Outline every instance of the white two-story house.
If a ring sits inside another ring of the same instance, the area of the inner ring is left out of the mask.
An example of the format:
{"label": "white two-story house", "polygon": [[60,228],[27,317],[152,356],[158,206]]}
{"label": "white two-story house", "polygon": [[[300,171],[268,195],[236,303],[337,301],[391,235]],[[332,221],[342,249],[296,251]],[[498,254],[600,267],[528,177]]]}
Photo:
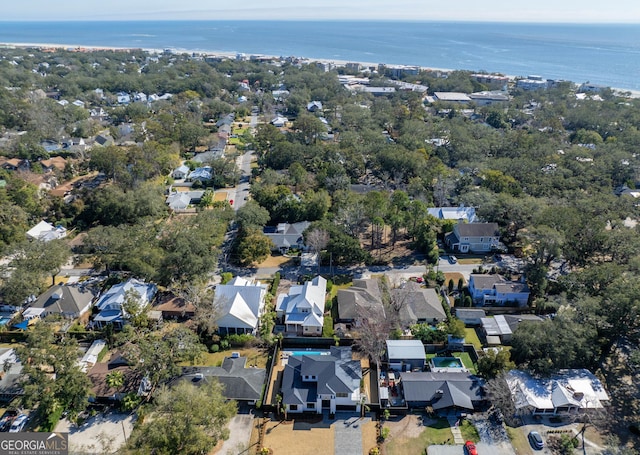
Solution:
{"label": "white two-story house", "polygon": [[324,322],[324,315],[326,286],[327,280],[320,276],[316,276],[313,280],[307,282],[301,285],[291,287],[288,294],[279,294],[276,306],[276,311],[279,321],[285,325],[285,331],[299,335],[312,336],[321,336]]}

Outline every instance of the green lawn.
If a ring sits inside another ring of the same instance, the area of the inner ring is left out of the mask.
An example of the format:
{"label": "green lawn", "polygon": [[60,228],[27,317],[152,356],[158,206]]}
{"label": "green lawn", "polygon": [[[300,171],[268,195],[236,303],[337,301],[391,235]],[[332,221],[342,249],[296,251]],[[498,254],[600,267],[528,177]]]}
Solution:
{"label": "green lawn", "polygon": [[471,422],[467,420],[463,420],[459,428],[463,437],[465,441],[469,440],[475,442],[479,442],[480,440],[479,434],[475,426]]}
{"label": "green lawn", "polygon": [[476,330],[473,328],[465,328],[465,342],[468,343],[473,344],[476,350],[481,350],[482,348],[482,344],[479,339]]}
{"label": "green lawn", "polygon": [[421,455],[425,453],[425,448],[431,445],[438,445],[450,443],[454,440],[447,419],[440,419],[425,427],[419,437],[413,438],[407,438],[400,435],[393,438],[385,445],[385,453],[388,455]]}
{"label": "green lawn", "polygon": [[[255,365],[259,368],[265,368],[267,361],[267,355],[266,351],[263,351],[256,348],[232,348],[227,350],[221,351],[214,353],[204,353],[200,359],[195,362],[196,366],[220,366],[225,357],[231,356],[232,352],[239,352],[241,357],[247,357],[247,366]],[[190,366],[189,362],[180,362],[179,366]]]}
{"label": "green lawn", "polygon": [[476,369],[474,364],[470,356],[467,352],[455,352],[457,353],[453,353],[454,357],[459,357],[466,369],[467,368],[472,374],[476,374]]}

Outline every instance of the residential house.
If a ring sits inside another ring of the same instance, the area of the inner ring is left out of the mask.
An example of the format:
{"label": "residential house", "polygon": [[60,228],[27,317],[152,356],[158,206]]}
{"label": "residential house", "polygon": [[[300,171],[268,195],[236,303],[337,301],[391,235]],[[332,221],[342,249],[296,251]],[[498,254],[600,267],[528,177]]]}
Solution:
{"label": "residential house", "polygon": [[122,328],[126,322],[127,314],[123,306],[127,299],[134,303],[140,308],[146,308],[151,302],[157,291],[157,285],[148,283],[132,278],[127,281],[113,286],[105,293],[104,293],[95,304],[99,311],[98,315],[94,317],[94,324],[100,328],[108,324],[112,324],[117,328]]}
{"label": "residential house", "polygon": [[26,236],[30,239],[33,240],[38,240],[46,242],[53,240],[65,238],[67,235],[67,230],[62,226],[55,226],[43,220],[26,232]]}
{"label": "residential house", "polygon": [[486,337],[488,345],[497,345],[510,342],[513,333],[509,325],[503,315],[496,315],[492,317],[481,318],[482,329]]}
{"label": "residential house", "polygon": [[39,161],[39,162],[43,169],[45,173],[53,172],[55,170],[62,172],[65,168],[67,164],[67,160],[59,156],[48,159]]}
{"label": "residential house", "polygon": [[104,146],[104,147],[112,145],[115,143],[114,139],[108,134],[100,134],[95,137],[95,144],[100,146]]}
{"label": "residential house", "polygon": [[286,253],[291,248],[297,248],[302,250],[306,249],[304,241],[303,233],[309,226],[311,222],[305,221],[293,223],[294,224],[284,223],[280,223],[276,226],[268,226],[264,227],[263,232],[266,236],[272,240],[274,246],[274,250],[278,250],[282,253]]}
{"label": "residential house", "polygon": [[500,233],[497,223],[469,223],[459,222],[454,226],[453,231],[449,233],[445,236],[445,240],[449,248],[456,252],[465,253],[471,252],[474,253],[482,253],[491,251],[499,248]]}
{"label": "residential house", "polygon": [[477,220],[476,213],[476,209],[473,207],[466,207],[462,205],[458,207],[433,207],[427,209],[428,214],[440,220],[454,220],[458,221],[461,220],[468,223],[472,223]]}
{"label": "residential house", "polygon": [[156,305],[154,303],[153,309],[162,313],[162,318],[166,320],[170,319],[177,320],[189,319],[195,316],[195,309],[194,305],[183,298],[175,295],[172,293],[165,293],[157,299]]}
{"label": "residential house", "polygon": [[83,372],[86,372],[94,366],[98,362],[98,358],[104,349],[108,349],[106,341],[102,339],[98,339],[94,340],[90,346],[84,354],[82,358],[79,362],[79,366]]}
{"label": "residential house", "polygon": [[372,318],[385,317],[385,313],[382,301],[382,296],[377,279],[354,279],[351,287],[338,290],[337,298],[338,306],[338,315],[337,322],[345,323],[348,329],[360,326],[364,320]]}
{"label": "residential house", "polygon": [[390,370],[401,371],[423,371],[425,366],[426,354],[424,344],[419,340],[386,340],[386,352],[385,359]]}
{"label": "residential house", "polygon": [[443,412],[456,411],[472,411],[480,407],[485,400],[483,390],[483,383],[481,379],[465,372],[447,372],[443,373],[431,372],[405,372],[400,374],[400,386],[406,403],[409,408],[421,408],[430,407],[435,411]]}
{"label": "residential house", "polygon": [[392,291],[393,305],[399,307],[398,314],[402,328],[408,328],[414,324],[423,323],[435,324],[446,320],[446,315],[440,298],[434,289],[428,288],[423,288],[417,283],[409,281],[405,284],[403,288],[393,289]]}
{"label": "residential house", "polygon": [[189,166],[183,164],[177,168],[172,172],[172,178],[179,180],[185,179],[189,174],[190,170]]}
{"label": "residential house", "polygon": [[205,192],[204,190],[194,190],[196,191],[174,192],[170,193],[167,198],[166,202],[170,209],[176,212],[185,211],[190,205],[195,204],[199,204]]}
{"label": "residential house", "polygon": [[216,313],[220,315],[217,321],[218,331],[223,334],[228,334],[235,333],[239,334],[250,333],[256,333],[259,325],[259,320],[264,311],[265,298],[267,290],[267,285],[256,283],[252,280],[245,279],[240,277],[236,277],[226,284],[217,286],[214,299],[214,306]]}
{"label": "residential house", "polygon": [[[128,394],[138,392],[142,381],[142,378],[138,372],[130,366],[127,360],[123,358],[119,353],[112,355],[108,362],[97,362],[94,366],[89,369],[87,375],[92,384],[91,392],[96,402],[112,404],[115,401],[120,401]],[[107,376],[115,372],[120,372],[123,377],[123,385],[117,388],[111,387],[107,382]]]}
{"label": "residential house", "polygon": [[226,399],[233,400],[243,403],[254,405],[262,398],[263,387],[265,383],[266,373],[265,369],[246,365],[247,361],[247,357],[241,357],[234,352],[230,357],[225,357],[220,367],[183,367],[182,371],[182,375],[169,384],[174,385],[180,382],[186,382],[198,386],[207,383],[212,380],[216,380],[223,385],[223,395]]}
{"label": "residential house", "polygon": [[291,286],[288,294],[280,294],[277,299],[276,312],[279,321],[285,325],[285,331],[299,335],[308,336],[321,336],[324,322],[324,314],[326,290],[326,285],[327,281],[321,276],[317,276],[312,280],[307,282],[302,285]]}
{"label": "residential house", "polygon": [[118,92],[116,96],[117,98],[117,102],[120,104],[129,104],[131,101],[131,97],[128,93],[124,92]]}
{"label": "residential house", "polygon": [[4,169],[10,171],[29,170],[30,164],[28,160],[24,160],[16,158],[9,159],[2,157],[0,160],[0,166]]}
{"label": "residential house", "polygon": [[467,308],[456,308],[455,313],[456,317],[462,321],[468,326],[477,326],[481,325],[481,318],[486,317],[486,313],[483,309]]}
{"label": "residential house", "polygon": [[200,167],[195,169],[188,174],[188,180],[193,182],[198,181],[203,182],[211,180],[212,176],[212,170],[211,166]]}
{"label": "residential house", "polygon": [[323,107],[322,102],[320,101],[310,101],[312,102],[308,103],[306,107],[308,111],[314,113],[320,111],[322,111]]}
{"label": "residential house", "polygon": [[284,127],[289,120],[285,117],[279,115],[273,119],[270,123],[275,126],[279,128],[280,128]]}
{"label": "residential house", "polygon": [[511,281],[498,274],[471,274],[469,279],[468,290],[475,305],[497,305],[501,306],[515,303],[519,306],[526,306],[528,302],[530,291],[525,281]]}
{"label": "residential house", "polygon": [[44,311],[40,313],[41,317],[52,315],[59,315],[66,318],[77,318],[88,312],[96,295],[92,286],[84,286],[80,284],[65,285],[58,284],[51,287],[43,293],[34,301],[28,304],[24,309],[43,309]]}
{"label": "residential house", "polygon": [[297,355],[289,356],[283,372],[281,388],[282,402],[289,414],[294,413],[311,412],[321,414],[323,410],[329,410],[330,414],[340,410],[349,410],[359,412],[362,398],[360,384],[363,376],[361,362],[352,358],[352,352],[350,347],[339,347],[331,346],[329,353]]}
{"label": "residential house", "polygon": [[522,79],[518,79],[516,82],[516,87],[526,91],[532,91],[542,89],[547,89],[551,84],[551,82],[537,75],[530,75],[526,78]]}
{"label": "residential house", "polygon": [[575,369],[571,370],[561,370],[556,374],[546,378],[532,376],[529,372],[518,370],[512,370],[507,374],[506,379],[517,412],[536,415],[560,415],[573,414],[583,411],[591,411],[601,409],[608,405],[609,397],[601,381],[592,373],[585,369]]}
{"label": "residential house", "polygon": [[209,163],[213,160],[221,158],[224,156],[224,144],[226,144],[226,141],[222,141],[223,145],[219,149],[217,144],[210,150],[196,154],[192,159],[193,162],[201,164]]}

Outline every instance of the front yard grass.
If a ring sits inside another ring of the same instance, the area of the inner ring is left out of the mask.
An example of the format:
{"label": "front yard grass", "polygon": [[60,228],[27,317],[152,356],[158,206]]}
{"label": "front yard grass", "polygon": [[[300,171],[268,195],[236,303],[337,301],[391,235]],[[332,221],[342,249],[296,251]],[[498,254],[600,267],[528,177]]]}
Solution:
{"label": "front yard grass", "polygon": [[481,440],[477,429],[471,422],[467,420],[463,420],[459,428],[461,432],[462,436],[465,440],[469,440],[477,443]]}
{"label": "front yard grass", "polygon": [[408,437],[402,433],[395,436],[385,444],[385,453],[388,455],[420,455],[425,453],[425,448],[431,445],[439,445],[452,443],[453,438],[447,419],[440,419],[436,421],[431,421],[417,437]]}
{"label": "front yard grass", "polygon": [[532,454],[533,452],[524,431],[519,428],[517,428],[506,426],[506,430],[510,440],[515,452],[519,455],[525,455]]}

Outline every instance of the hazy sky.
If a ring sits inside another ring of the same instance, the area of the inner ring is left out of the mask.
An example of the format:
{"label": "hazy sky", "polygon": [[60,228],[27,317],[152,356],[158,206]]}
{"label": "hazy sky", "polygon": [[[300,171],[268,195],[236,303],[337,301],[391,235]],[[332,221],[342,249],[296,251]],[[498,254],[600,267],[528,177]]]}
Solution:
{"label": "hazy sky", "polygon": [[305,19],[420,20],[502,21],[549,22],[611,22],[640,23],[640,2],[636,0],[483,0],[288,0],[107,0],[11,0],[3,2],[1,20],[153,20],[168,19],[237,20],[271,19],[296,20]]}

